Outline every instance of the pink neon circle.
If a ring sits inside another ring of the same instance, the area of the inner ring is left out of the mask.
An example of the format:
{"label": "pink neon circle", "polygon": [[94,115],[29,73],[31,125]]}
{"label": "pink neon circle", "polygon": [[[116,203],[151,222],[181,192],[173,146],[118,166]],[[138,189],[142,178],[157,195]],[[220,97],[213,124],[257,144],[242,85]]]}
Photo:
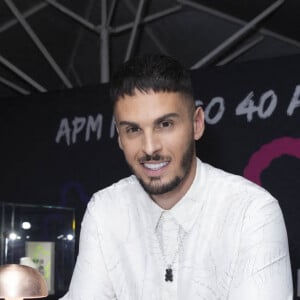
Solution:
{"label": "pink neon circle", "polygon": [[251,156],[247,165],[244,170],[244,177],[260,185],[261,185],[261,174],[271,163],[275,159],[283,155],[289,155],[294,156],[300,159],[300,138],[283,137],[274,140],[271,142],[262,146],[260,149]]}

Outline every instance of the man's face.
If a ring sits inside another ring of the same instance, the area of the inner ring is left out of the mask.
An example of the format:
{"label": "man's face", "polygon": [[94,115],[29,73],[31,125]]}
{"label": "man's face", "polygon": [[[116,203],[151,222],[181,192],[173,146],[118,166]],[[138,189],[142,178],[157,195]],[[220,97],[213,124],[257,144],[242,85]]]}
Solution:
{"label": "man's face", "polygon": [[[134,173],[137,177],[147,193],[151,195],[159,195],[184,189],[187,190],[192,182],[194,174],[195,164],[195,159],[194,140],[200,138],[204,128],[199,129],[200,122],[203,122],[203,113],[200,108],[194,113],[180,93],[155,92],[150,92],[146,94],[136,91],[135,96],[126,96],[118,100],[115,106],[115,116],[117,128],[119,135],[119,143],[121,148],[124,152],[127,162]],[[199,121],[199,110],[202,119]]]}

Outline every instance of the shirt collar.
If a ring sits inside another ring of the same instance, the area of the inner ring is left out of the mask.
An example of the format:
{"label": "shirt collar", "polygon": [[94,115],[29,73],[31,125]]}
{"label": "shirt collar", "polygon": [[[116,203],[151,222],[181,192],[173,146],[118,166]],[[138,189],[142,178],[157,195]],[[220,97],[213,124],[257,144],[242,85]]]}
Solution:
{"label": "shirt collar", "polygon": [[144,210],[147,216],[148,214],[151,227],[154,231],[155,230],[162,213],[164,210],[155,203],[148,194],[144,191],[143,187],[142,187],[139,182],[138,186],[138,190],[136,191],[139,199],[139,204],[141,204],[143,208],[143,212]]}
{"label": "shirt collar", "polygon": [[203,181],[203,171],[202,162],[197,158],[196,172],[195,177],[190,188],[184,196],[170,211],[170,213],[174,218],[178,224],[182,226],[185,232],[189,232],[192,228],[198,216],[201,211],[204,201],[203,196],[202,198],[204,186]]}
{"label": "shirt collar", "polygon": [[192,228],[201,210],[204,201],[202,192],[204,188],[203,179],[204,171],[201,160],[197,158],[196,171],[195,177],[190,188],[181,200],[173,207],[169,210],[165,210],[160,207],[143,191],[144,195],[145,195],[143,203],[144,203],[146,211],[150,214],[150,220],[152,228],[155,231],[162,214],[163,213],[167,213],[171,215],[175,220],[183,229],[185,232],[189,232]]}

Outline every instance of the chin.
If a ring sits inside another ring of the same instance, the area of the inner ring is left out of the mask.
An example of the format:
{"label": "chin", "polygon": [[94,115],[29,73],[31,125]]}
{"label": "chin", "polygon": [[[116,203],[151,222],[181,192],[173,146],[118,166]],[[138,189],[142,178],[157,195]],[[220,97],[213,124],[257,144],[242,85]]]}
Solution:
{"label": "chin", "polygon": [[[158,180],[158,178],[154,178],[150,179],[150,181],[147,185],[144,180],[139,179],[140,183],[146,192],[151,195],[159,195],[166,194],[173,191],[174,190],[179,186],[182,180],[179,176],[176,176],[176,177],[168,182],[164,183],[161,183],[161,182],[158,184],[153,183],[154,180]],[[152,184],[151,182],[152,180]]]}

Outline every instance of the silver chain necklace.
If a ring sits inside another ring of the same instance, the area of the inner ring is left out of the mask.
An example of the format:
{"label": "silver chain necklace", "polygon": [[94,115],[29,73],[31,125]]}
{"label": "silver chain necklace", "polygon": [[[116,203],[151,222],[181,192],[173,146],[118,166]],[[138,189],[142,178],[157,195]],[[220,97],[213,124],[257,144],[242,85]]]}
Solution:
{"label": "silver chain necklace", "polygon": [[[177,248],[173,256],[173,259],[168,264],[166,256],[164,252],[163,246],[161,243],[159,238],[157,237],[158,242],[161,252],[163,260],[166,266],[165,273],[165,281],[168,282],[168,281],[172,282],[173,280],[173,265],[175,262],[180,251],[183,247],[183,243],[187,233],[183,231],[185,233],[182,235],[180,234],[181,228],[178,224],[178,231],[177,236],[179,236],[181,235]],[[163,213],[160,217],[159,222],[160,224],[162,217],[163,219]]]}

